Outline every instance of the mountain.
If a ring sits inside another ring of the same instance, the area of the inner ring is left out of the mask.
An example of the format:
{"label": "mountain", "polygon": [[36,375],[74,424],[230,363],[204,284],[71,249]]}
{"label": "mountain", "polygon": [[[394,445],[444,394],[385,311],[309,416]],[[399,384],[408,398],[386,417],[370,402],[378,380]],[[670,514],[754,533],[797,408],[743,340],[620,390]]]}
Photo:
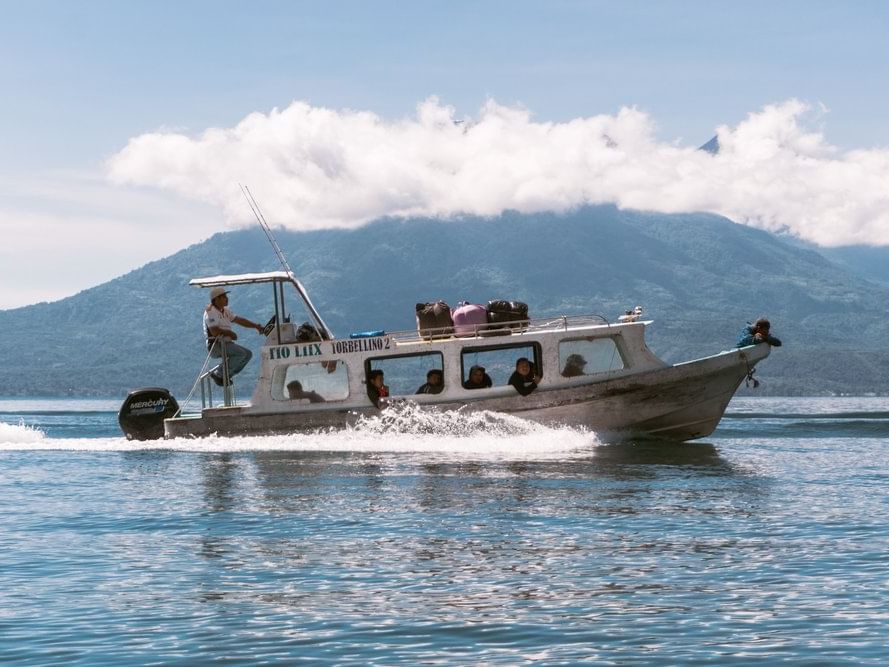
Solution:
{"label": "mountain", "polygon": [[833,248],[819,248],[819,252],[831,261],[841,266],[853,274],[881,283],[885,286],[889,286],[889,247],[884,246],[880,247],[855,245]]}
{"label": "mountain", "polygon": [[718,135],[715,135],[698,149],[707,152],[714,155],[718,154],[720,149],[720,143],[719,145]]}
{"label": "mountain", "polygon": [[[599,206],[583,208],[568,214],[504,214],[492,219],[470,217],[454,220],[381,220],[354,231],[276,232],[276,238],[326,321],[339,337],[358,330],[414,328],[414,304],[441,298],[449,302],[506,299],[528,302],[533,318],[596,312],[611,320],[638,303],[655,322],[648,330],[651,348],[669,363],[731,349],[744,322],[762,315],[771,317],[773,334],[786,341],[758,370],[762,393],[791,395],[885,393],[889,387],[889,353],[884,349],[889,332],[889,287],[861,278],[810,249],[793,245],[771,235],[710,214],[664,215]],[[167,386],[180,398],[190,391],[205,354],[200,318],[208,292],[186,285],[194,277],[280,269],[261,229],[251,229],[220,234],[109,282],[60,301],[0,312],[0,343],[7,352],[0,374],[0,395],[123,396],[129,389],[146,385]],[[232,310],[263,323],[272,313],[270,286],[236,287],[231,297]],[[259,364],[253,361],[237,382],[241,391],[251,387]],[[259,337],[244,329],[242,341],[257,349]],[[307,319],[299,307],[293,318]]]}
{"label": "mountain", "polygon": [[[811,243],[790,237],[785,237],[786,241],[797,246],[809,248],[822,255],[830,261],[839,265],[857,276],[889,286],[889,246],[878,247],[862,245],[853,245],[830,248],[822,248]],[[715,155],[720,153],[720,144],[717,134],[697,149]]]}

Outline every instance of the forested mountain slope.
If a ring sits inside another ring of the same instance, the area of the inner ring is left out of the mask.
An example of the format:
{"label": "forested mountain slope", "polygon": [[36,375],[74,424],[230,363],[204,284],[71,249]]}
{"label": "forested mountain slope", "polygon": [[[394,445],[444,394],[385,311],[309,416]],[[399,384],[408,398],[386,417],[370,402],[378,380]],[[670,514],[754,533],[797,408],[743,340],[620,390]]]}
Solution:
{"label": "forested mountain slope", "polygon": [[[379,221],[354,231],[276,232],[277,239],[329,325],[339,337],[356,330],[413,328],[415,303],[441,298],[449,302],[509,299],[528,302],[533,317],[597,312],[612,319],[639,303],[654,323],[649,329],[649,346],[668,362],[686,360],[731,348],[744,321],[766,314],[773,321],[773,333],[786,342],[759,368],[762,394],[889,393],[889,317],[889,288],[855,275],[816,252],[711,214],[668,215],[619,210],[605,206],[584,208],[569,214],[505,214],[493,219]],[[208,293],[187,284],[191,277],[280,269],[264,234],[258,229],[224,233],[61,301],[0,312],[0,342],[7,353],[0,371],[0,396],[123,396],[129,389],[144,385],[167,386],[180,397],[190,390],[205,355],[200,318]],[[263,322],[272,314],[270,286],[234,288],[232,310]],[[259,365],[254,360],[237,385],[247,391]],[[244,329],[243,340],[256,351],[260,337]],[[299,309],[294,319],[306,319]]]}

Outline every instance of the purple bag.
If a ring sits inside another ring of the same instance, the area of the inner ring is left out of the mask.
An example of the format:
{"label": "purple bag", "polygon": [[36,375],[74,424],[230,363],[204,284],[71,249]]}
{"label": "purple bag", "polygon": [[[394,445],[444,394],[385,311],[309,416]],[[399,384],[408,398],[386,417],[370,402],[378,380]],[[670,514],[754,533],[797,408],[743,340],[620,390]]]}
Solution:
{"label": "purple bag", "polygon": [[487,328],[487,311],[485,306],[461,302],[460,306],[453,310],[451,314],[454,326],[454,332],[457,337],[469,337],[477,335]]}

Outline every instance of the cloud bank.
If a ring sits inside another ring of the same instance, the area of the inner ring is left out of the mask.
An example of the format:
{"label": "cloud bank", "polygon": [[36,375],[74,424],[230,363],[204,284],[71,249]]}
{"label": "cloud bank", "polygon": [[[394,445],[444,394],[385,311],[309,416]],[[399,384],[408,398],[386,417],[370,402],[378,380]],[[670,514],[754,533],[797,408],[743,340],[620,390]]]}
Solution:
{"label": "cloud bank", "polygon": [[599,115],[562,122],[538,122],[528,110],[488,102],[474,119],[456,117],[454,109],[433,98],[419,104],[414,117],[390,122],[370,112],[318,108],[299,102],[268,114],[252,113],[234,127],[209,129],[196,137],[164,131],[137,136],[108,161],[108,173],[114,183],[156,187],[223,207],[230,225],[253,224],[237,183],[249,185],[270,223],[301,230],[356,227],[379,217],[496,215],[507,209],[525,212],[562,211],[588,204],[612,203],[620,207],[670,213],[700,211],[721,214],[737,222],[775,232],[788,233],[823,246],[858,244],[889,245],[889,149],[869,149],[841,152],[829,144],[821,132],[804,126],[813,114],[808,106],[794,99],[753,113],[735,127],[721,126],[716,132],[721,150],[716,154],[656,140],[653,119],[638,109],[624,108],[614,115]]}

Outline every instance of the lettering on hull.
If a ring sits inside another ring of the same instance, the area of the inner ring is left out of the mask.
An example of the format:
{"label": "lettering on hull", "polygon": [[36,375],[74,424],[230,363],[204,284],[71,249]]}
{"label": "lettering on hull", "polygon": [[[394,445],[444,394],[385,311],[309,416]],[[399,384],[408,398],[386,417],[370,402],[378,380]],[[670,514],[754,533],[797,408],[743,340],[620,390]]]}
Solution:
{"label": "lettering on hull", "polygon": [[[380,337],[376,338],[337,340],[326,343],[329,347],[329,355],[340,355],[361,352],[368,352],[389,350],[391,346],[391,341],[389,337]],[[326,351],[322,350],[322,343],[310,343],[306,344],[273,346],[269,348],[269,359],[274,360],[300,358],[324,355]]]}
{"label": "lettering on hull", "polygon": [[298,345],[284,345],[269,348],[269,358],[273,360],[280,359],[298,358],[322,355],[321,343],[309,343]]}
{"label": "lettering on hull", "polygon": [[330,341],[331,353],[337,355],[357,352],[390,350],[390,337],[375,338],[342,340]]}

